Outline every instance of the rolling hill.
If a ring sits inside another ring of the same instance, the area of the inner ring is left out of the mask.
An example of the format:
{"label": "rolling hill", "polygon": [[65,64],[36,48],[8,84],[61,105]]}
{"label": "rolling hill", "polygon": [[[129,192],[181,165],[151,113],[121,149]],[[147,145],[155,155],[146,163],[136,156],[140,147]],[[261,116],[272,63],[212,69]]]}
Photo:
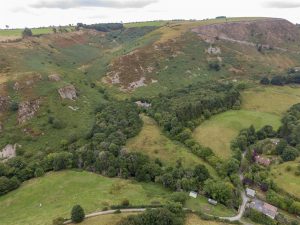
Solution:
{"label": "rolling hill", "polygon": [[[240,130],[253,125],[257,129],[270,124],[276,129],[281,125],[280,119],[289,108],[300,100],[297,84],[283,87],[265,86],[259,83],[262,77],[272,77],[285,74],[300,67],[300,28],[286,20],[275,18],[225,18],[196,21],[174,20],[124,24],[123,28],[105,31],[83,28],[53,33],[49,27],[41,30],[35,29],[32,37],[5,40],[1,37],[20,35],[20,31],[0,32],[0,150],[5,156],[0,165],[9,164],[9,170],[4,166],[0,167],[0,178],[7,177],[11,180],[18,177],[22,186],[17,190],[0,197],[0,208],[6,215],[0,213],[0,218],[8,224],[34,223],[47,224],[56,216],[67,216],[71,207],[79,201],[89,213],[117,203],[126,198],[130,198],[133,204],[137,205],[156,201],[165,202],[171,190],[182,191],[199,190],[207,195],[198,199],[186,201],[189,207],[216,216],[231,216],[239,206],[240,183],[238,169],[240,165],[230,148],[230,143],[238,135]],[[269,171],[275,183],[295,179],[296,162],[273,165]],[[206,198],[210,190],[204,190],[206,180],[211,181],[207,186],[216,182],[219,189],[230,194],[231,199],[220,198],[222,202],[216,208],[209,205]],[[29,178],[42,176],[46,172],[61,169],[81,168],[88,171],[80,172],[69,170],[57,173],[50,172],[43,177],[27,181]],[[214,222],[208,223],[193,216],[189,216],[186,224],[217,224]],[[292,183],[284,191],[295,195],[297,183]],[[288,176],[283,176],[287,164],[294,166]],[[14,212],[22,211],[19,216],[11,219],[7,211]],[[44,200],[50,204],[38,209],[37,204]],[[118,190],[125,187],[122,193],[110,191],[116,185]],[[87,198],[80,199],[77,192],[83,192]],[[280,157],[276,156],[275,162],[280,164]],[[148,163],[143,167],[136,167],[143,162]],[[107,219],[114,221],[119,219],[112,216]],[[149,183],[139,183],[128,178]],[[41,166],[43,170],[41,174],[37,173]],[[205,174],[203,179],[197,172]],[[166,110],[164,103],[170,103]],[[40,209],[39,216],[34,215]],[[7,161],[6,157],[14,159]]]}

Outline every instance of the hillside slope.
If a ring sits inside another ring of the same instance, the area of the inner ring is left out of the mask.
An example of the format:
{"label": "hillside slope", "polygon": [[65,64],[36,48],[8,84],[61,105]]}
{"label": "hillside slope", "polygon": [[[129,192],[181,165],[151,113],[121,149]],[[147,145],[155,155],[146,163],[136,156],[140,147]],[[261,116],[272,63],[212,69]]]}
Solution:
{"label": "hillside slope", "polygon": [[[46,148],[50,151],[78,139],[84,139],[94,124],[93,113],[98,104],[110,98],[119,98],[156,96],[160,93],[165,93],[170,90],[183,87],[199,81],[222,80],[252,80],[258,77],[281,73],[292,67],[300,65],[299,47],[300,43],[299,28],[285,20],[260,18],[233,18],[227,19],[196,21],[175,21],[162,23],[157,26],[142,26],[126,28],[122,30],[104,33],[91,30],[83,30],[74,32],[44,35],[37,37],[27,38],[19,42],[5,43],[0,43],[0,150],[8,144],[20,144],[25,152],[35,152]],[[257,49],[259,45],[263,45],[262,49]]]}

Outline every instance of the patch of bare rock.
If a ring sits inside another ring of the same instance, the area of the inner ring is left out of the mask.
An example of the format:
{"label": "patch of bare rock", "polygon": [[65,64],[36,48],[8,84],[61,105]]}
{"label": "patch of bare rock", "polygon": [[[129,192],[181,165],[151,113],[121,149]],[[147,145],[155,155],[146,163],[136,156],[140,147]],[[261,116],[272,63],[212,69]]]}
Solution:
{"label": "patch of bare rock", "polygon": [[40,100],[37,99],[37,100],[26,101],[22,102],[19,104],[18,115],[18,122],[19,124],[23,124],[27,121],[34,117],[34,116],[38,110],[40,105]]}
{"label": "patch of bare rock", "polygon": [[15,144],[13,145],[9,144],[5,146],[0,152],[0,160],[6,160],[12,158],[16,156],[16,153],[17,147],[21,147],[19,145]]}
{"label": "patch of bare rock", "polygon": [[58,88],[58,92],[62,99],[66,99],[75,100],[77,99],[77,93],[76,88],[72,85],[68,85],[66,86],[59,89]]}
{"label": "patch of bare rock", "polygon": [[2,112],[6,111],[9,106],[10,99],[8,98],[10,97],[0,96],[0,112]]}
{"label": "patch of bare rock", "polygon": [[60,75],[56,74],[52,74],[48,76],[48,79],[51,81],[57,82],[61,80],[61,79]]}

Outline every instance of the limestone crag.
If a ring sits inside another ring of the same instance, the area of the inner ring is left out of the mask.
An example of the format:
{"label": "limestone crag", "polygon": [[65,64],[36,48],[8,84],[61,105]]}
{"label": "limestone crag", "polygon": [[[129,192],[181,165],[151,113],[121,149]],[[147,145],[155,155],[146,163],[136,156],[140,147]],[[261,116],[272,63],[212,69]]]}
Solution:
{"label": "limestone crag", "polygon": [[75,100],[77,99],[77,93],[76,88],[72,85],[68,85],[64,87],[63,87],[59,89],[58,88],[58,93],[59,93],[62,99],[66,99]]}

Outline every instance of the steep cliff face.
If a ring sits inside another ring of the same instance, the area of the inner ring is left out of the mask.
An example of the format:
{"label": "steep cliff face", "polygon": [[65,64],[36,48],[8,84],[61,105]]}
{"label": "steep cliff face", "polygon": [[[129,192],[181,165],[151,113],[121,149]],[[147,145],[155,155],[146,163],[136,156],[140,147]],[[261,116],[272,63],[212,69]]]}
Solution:
{"label": "steep cliff face", "polygon": [[216,39],[232,40],[257,43],[272,46],[281,47],[286,46],[300,41],[300,32],[299,28],[295,25],[286,20],[282,19],[261,19],[259,20],[249,21],[235,22],[231,22],[219,24],[215,24],[204,26],[200,26],[191,30],[196,33],[206,41],[212,41]]}

